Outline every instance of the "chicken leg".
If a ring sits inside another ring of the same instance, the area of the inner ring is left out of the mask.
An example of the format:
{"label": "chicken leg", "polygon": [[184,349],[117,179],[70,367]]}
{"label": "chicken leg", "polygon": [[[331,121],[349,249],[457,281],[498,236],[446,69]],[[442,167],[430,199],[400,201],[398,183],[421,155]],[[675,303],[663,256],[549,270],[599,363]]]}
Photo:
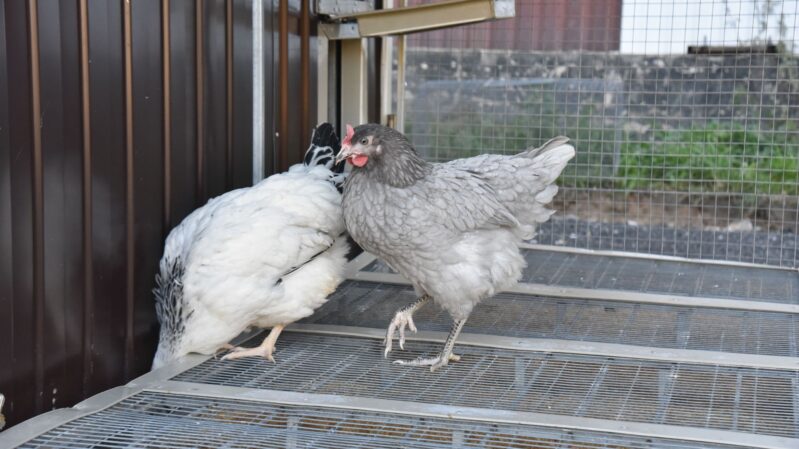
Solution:
{"label": "chicken leg", "polygon": [[249,348],[236,347],[232,349],[232,352],[222,357],[222,360],[229,360],[247,357],[258,356],[263,357],[274,363],[275,361],[273,355],[275,344],[285,325],[275,325],[259,347]]}
{"label": "chicken leg", "polygon": [[392,341],[396,330],[399,329],[399,344],[401,349],[404,350],[405,336],[405,330],[406,326],[413,332],[418,331],[413,321],[413,313],[427,303],[432,297],[426,294],[421,296],[409,304],[403,307],[396,312],[388,328],[384,342],[385,348],[384,357],[388,356],[392,349]]}
{"label": "chicken leg", "polygon": [[409,361],[400,360],[394,361],[395,364],[411,366],[430,366],[431,373],[449,364],[449,361],[460,361],[460,356],[453,354],[454,345],[457,338],[466,322],[466,319],[455,320],[442,350],[436,357],[426,358],[422,357]]}

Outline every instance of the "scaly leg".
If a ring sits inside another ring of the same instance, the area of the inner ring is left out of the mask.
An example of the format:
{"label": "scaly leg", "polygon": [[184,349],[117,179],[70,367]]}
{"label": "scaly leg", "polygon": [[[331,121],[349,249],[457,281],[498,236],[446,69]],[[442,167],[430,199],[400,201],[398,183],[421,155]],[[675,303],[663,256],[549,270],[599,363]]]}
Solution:
{"label": "scaly leg", "polygon": [[427,294],[421,296],[411,303],[398,310],[395,314],[388,328],[384,342],[385,348],[384,357],[388,356],[392,349],[392,341],[396,330],[399,329],[399,344],[401,349],[404,350],[405,336],[405,330],[406,326],[413,332],[418,331],[413,321],[413,313],[429,301],[432,298]]}
{"label": "scaly leg", "polygon": [[216,351],[213,355],[213,359],[217,359],[218,355],[224,352],[224,351],[231,350],[235,349],[236,347],[228,343],[225,343],[218,349]]}
{"label": "scaly leg", "polygon": [[454,345],[457,338],[466,322],[465,319],[455,321],[448,336],[443,349],[437,357],[427,358],[420,357],[411,361],[398,360],[393,362],[396,364],[412,366],[430,366],[431,373],[449,364],[449,361],[456,361],[460,360],[460,356],[453,354]]}
{"label": "scaly leg", "polygon": [[275,325],[259,347],[251,348],[247,348],[237,347],[232,349],[232,352],[224,356],[221,360],[231,360],[245,357],[258,356],[263,357],[274,363],[275,361],[273,355],[275,344],[285,325]]}

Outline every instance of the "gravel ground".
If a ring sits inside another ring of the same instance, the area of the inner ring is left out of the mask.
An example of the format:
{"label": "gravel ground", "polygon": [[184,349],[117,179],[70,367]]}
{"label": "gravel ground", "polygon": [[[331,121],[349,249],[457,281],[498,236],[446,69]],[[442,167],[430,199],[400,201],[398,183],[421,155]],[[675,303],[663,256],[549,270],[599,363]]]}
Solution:
{"label": "gravel ground", "polygon": [[681,229],[661,225],[653,226],[637,226],[620,223],[606,223],[590,222],[578,219],[553,217],[550,221],[540,226],[538,234],[532,242],[551,245],[607,250],[630,251],[684,257],[736,261],[792,267],[799,267],[799,239],[794,232],[774,232],[756,231],[740,232],[716,231],[697,229]]}

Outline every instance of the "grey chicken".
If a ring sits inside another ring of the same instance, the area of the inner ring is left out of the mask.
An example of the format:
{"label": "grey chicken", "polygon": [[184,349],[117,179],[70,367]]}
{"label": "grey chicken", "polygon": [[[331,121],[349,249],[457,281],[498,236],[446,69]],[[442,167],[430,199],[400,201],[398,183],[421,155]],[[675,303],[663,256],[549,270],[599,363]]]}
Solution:
{"label": "grey chicken", "polygon": [[558,191],[554,182],[576,152],[565,137],[553,138],[539,148],[532,148],[513,156],[485,155],[442,163],[430,163],[421,158],[407,138],[396,130],[375,124],[365,124],[354,129],[349,126],[337,160],[346,160],[354,166],[344,186],[342,205],[345,223],[350,235],[361,247],[377,256],[412,283],[419,296],[417,300],[397,311],[386,332],[385,357],[391,351],[394,334],[398,330],[400,347],[404,350],[405,328],[416,331],[412,314],[431,299],[451,315],[454,323],[442,351],[434,357],[394,362],[407,365],[430,366],[433,371],[459,359],[453,352],[454,343],[475,305],[518,281],[525,263],[518,246],[522,241],[533,237],[536,223],[544,222],[555,212],[546,207]]}

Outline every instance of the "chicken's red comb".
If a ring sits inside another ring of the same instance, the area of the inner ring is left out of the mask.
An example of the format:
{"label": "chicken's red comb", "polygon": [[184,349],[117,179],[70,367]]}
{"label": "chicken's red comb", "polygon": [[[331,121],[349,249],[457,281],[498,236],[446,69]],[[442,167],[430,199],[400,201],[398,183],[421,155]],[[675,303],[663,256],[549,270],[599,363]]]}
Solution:
{"label": "chicken's red comb", "polygon": [[347,145],[347,146],[351,145],[351,141],[353,136],[354,136],[354,129],[351,125],[347,124],[346,127],[346,135],[342,142],[342,145]]}

